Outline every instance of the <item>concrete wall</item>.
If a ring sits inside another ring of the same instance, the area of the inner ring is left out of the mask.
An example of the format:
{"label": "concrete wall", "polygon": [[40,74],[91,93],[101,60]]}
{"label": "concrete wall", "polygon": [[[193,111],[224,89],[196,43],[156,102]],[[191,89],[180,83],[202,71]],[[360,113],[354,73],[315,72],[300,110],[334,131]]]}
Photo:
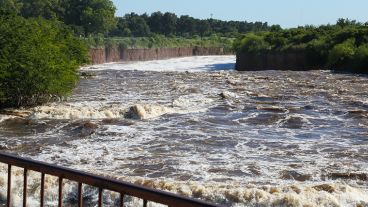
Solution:
{"label": "concrete wall", "polygon": [[150,60],[165,59],[177,57],[196,56],[220,55],[224,55],[224,51],[223,48],[204,48],[200,47],[186,48],[165,48],[143,49],[126,49],[115,47],[111,47],[107,48],[90,49],[89,54],[91,58],[92,64],[101,64],[110,62],[131,61],[143,61]]}
{"label": "concrete wall", "polygon": [[307,70],[322,69],[322,67],[317,65],[313,65],[309,63],[307,57],[304,53],[299,53],[295,52],[293,53],[265,53],[261,54],[243,53],[238,53],[237,56],[236,66],[236,70],[243,71],[269,70]]}

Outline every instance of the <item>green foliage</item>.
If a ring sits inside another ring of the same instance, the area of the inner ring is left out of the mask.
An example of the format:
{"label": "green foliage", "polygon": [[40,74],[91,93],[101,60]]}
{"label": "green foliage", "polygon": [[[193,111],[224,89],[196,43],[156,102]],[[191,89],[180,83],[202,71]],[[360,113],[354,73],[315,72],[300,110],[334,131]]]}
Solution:
{"label": "green foliage", "polygon": [[362,45],[360,46],[356,49],[354,57],[352,59],[352,65],[353,65],[352,69],[356,72],[363,72],[367,73],[368,71],[368,45],[366,44],[367,45]]}
{"label": "green foliage", "polygon": [[116,28],[110,32],[114,35],[117,36],[127,36],[144,37],[150,35],[150,29],[146,22],[144,18],[134,13],[129,14],[131,15],[126,15],[125,18],[117,18],[118,23]]}
{"label": "green foliage", "polygon": [[174,13],[170,13],[168,12],[164,14],[162,18],[162,24],[165,25],[163,30],[163,34],[167,36],[174,35],[176,35],[176,31],[177,17]]}
{"label": "green foliage", "polygon": [[353,39],[349,39],[344,42],[336,45],[332,48],[330,52],[329,51],[328,63],[327,63],[330,68],[338,68],[342,66],[346,65],[347,62],[350,61],[355,54],[356,47],[355,46],[355,40]]}
{"label": "green foliage", "polygon": [[0,15],[17,15],[20,11],[22,5],[16,0],[0,0]]}
{"label": "green foliage", "polygon": [[24,106],[37,104],[46,101],[52,96],[63,96],[69,94],[77,82],[78,78],[76,71],[80,65],[88,62],[87,57],[87,51],[82,42],[75,38],[71,32],[62,24],[58,22],[40,19],[26,19],[16,16],[0,16],[0,106]]}
{"label": "green foliage", "polygon": [[264,51],[269,49],[270,47],[270,46],[264,39],[261,35],[257,35],[252,33],[248,33],[250,34],[245,35],[245,37],[241,40],[242,50],[244,50],[252,53]]}
{"label": "green foliage", "polygon": [[1,1],[13,1],[19,3],[21,6],[20,11],[20,15],[27,18],[40,17],[47,19],[55,19],[63,22],[66,24],[71,26],[77,34],[87,36],[91,34],[105,34],[114,28],[115,28],[116,24],[115,14],[116,8],[111,0],[0,0]]}
{"label": "green foliage", "polygon": [[323,25],[318,27],[310,26],[301,27],[289,29],[282,29],[272,28],[271,31],[264,32],[250,33],[236,40],[233,47],[237,52],[260,53],[304,53],[307,58],[307,62],[314,66],[336,70],[342,70],[356,72],[368,72],[367,56],[368,40],[368,27],[360,23],[346,19],[339,19],[336,25]]}
{"label": "green foliage", "polygon": [[61,1],[59,0],[20,0],[18,1],[22,4],[21,11],[21,16],[28,18],[31,17],[42,17],[48,19],[57,19],[63,16],[65,11],[65,10],[61,5]]}

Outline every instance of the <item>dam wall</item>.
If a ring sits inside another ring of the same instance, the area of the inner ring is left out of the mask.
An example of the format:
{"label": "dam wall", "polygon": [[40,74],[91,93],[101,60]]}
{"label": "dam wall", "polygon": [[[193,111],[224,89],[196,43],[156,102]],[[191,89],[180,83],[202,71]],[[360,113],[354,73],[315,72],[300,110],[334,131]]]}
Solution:
{"label": "dam wall", "polygon": [[302,52],[295,52],[281,53],[283,52],[278,53],[274,52],[262,53],[251,53],[241,52],[237,54],[236,61],[236,70],[241,71],[246,71],[269,70],[291,70],[298,71],[310,70],[323,69],[323,66],[316,64],[310,63],[306,54]]}
{"label": "dam wall", "polygon": [[220,55],[224,55],[224,49],[219,47],[217,48],[194,47],[182,48],[162,48],[140,49],[130,49],[115,47],[107,47],[105,48],[93,48],[89,50],[89,55],[91,59],[92,64],[100,64],[112,62],[135,61],[140,61],[155,60],[173,58],[177,57],[200,56]]}

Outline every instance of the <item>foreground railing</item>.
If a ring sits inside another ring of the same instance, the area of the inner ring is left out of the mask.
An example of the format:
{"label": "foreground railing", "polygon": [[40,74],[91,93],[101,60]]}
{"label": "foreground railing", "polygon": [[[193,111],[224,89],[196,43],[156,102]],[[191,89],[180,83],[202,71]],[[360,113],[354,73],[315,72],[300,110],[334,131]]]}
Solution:
{"label": "foreground railing", "polygon": [[124,207],[124,196],[131,196],[143,199],[143,207],[147,206],[148,202],[153,202],[163,204],[172,207],[216,207],[217,205],[194,199],[183,197],[175,194],[140,186],[129,183],[94,175],[92,174],[70,169],[33,160],[19,157],[5,153],[0,152],[0,162],[8,165],[7,199],[6,207],[11,207],[12,194],[11,190],[12,170],[12,166],[20,167],[24,169],[23,200],[23,207],[27,207],[27,175],[29,170],[39,172],[41,173],[40,207],[43,207],[45,203],[44,199],[45,187],[45,175],[49,175],[58,177],[58,207],[62,207],[63,201],[63,179],[78,182],[78,207],[83,207],[83,192],[82,185],[88,185],[93,186],[98,188],[98,207],[103,207],[103,190],[108,190],[120,193],[120,207]]}

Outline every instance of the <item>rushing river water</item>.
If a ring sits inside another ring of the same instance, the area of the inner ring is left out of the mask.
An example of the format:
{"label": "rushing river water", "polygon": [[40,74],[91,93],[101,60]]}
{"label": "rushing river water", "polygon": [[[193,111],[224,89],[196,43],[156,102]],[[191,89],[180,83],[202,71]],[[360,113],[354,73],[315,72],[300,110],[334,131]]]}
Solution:
{"label": "rushing river water", "polygon": [[[192,57],[155,61],[98,65],[84,68],[80,71],[88,78],[82,79],[69,100],[25,110],[16,110],[0,116],[0,145],[2,149],[41,160],[95,173],[107,175],[128,181],[216,202],[228,206],[368,206],[368,82],[366,76],[335,74],[325,71],[294,72],[290,71],[233,72],[235,56],[214,56],[209,57]],[[4,196],[6,192],[3,187],[0,194]],[[4,186],[5,181],[3,177],[0,183]]]}

